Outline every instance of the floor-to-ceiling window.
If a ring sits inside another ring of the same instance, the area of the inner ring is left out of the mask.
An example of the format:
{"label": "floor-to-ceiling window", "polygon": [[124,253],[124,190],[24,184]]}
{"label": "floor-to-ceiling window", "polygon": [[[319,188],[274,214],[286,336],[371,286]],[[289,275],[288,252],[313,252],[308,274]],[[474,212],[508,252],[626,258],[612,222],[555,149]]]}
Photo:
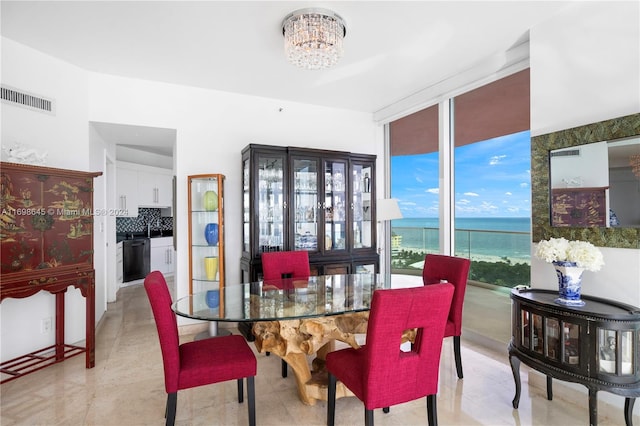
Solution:
{"label": "floor-to-ceiling window", "polygon": [[[389,123],[390,179],[390,196],[398,200],[404,218],[391,221],[391,273],[421,275],[425,253],[453,254],[471,259],[470,283],[497,289],[530,283],[530,146],[529,123],[529,70],[527,69],[470,91],[442,100],[432,106]],[[484,313],[470,319],[468,326],[475,332],[502,342],[509,336],[509,300],[505,291],[487,291],[476,301]],[[486,316],[487,309],[491,310],[493,316]]]}
{"label": "floor-to-ceiling window", "polygon": [[438,105],[425,109],[390,123],[390,139],[395,142],[390,144],[391,164],[391,196],[397,199],[404,219],[392,221],[391,248],[391,263],[392,271],[405,271],[409,273],[421,269],[424,253],[439,253],[439,176]]}
{"label": "floor-to-ceiling window", "polygon": [[[404,218],[392,221],[391,250],[392,272],[420,273],[425,253],[447,253],[467,257],[472,260],[471,280],[511,287],[529,283],[530,225],[530,147],[529,124],[529,69],[451,98],[445,103],[451,110],[450,119],[444,122],[441,118],[442,104],[432,106],[389,123],[391,197],[397,198]],[[450,219],[441,217],[442,190],[451,187],[452,207]],[[453,245],[449,253],[443,247],[439,232],[444,223],[452,224],[449,232],[454,232]],[[441,149],[448,149],[447,156],[453,159],[451,173],[441,173]],[[451,132],[439,132],[439,126],[450,126]],[[443,134],[451,136],[447,140],[439,141]]]}
{"label": "floor-to-ceiling window", "polygon": [[525,70],[459,95],[452,99],[453,157],[455,254],[472,260],[470,280],[508,287],[530,284],[530,143],[529,120],[529,71]]}

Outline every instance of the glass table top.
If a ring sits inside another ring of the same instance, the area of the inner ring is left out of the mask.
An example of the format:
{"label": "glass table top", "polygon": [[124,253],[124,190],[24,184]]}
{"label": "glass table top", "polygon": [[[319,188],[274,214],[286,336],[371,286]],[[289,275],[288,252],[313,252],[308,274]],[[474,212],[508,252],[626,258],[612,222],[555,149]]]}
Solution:
{"label": "glass table top", "polygon": [[384,283],[384,276],[379,274],[350,274],[342,275],[311,276],[307,279],[286,279],[227,285],[223,289],[199,292],[182,298],[173,303],[172,308],[177,315],[194,319],[226,322],[265,321],[288,320],[336,315],[369,310],[373,292],[378,289],[390,288],[389,283]]}

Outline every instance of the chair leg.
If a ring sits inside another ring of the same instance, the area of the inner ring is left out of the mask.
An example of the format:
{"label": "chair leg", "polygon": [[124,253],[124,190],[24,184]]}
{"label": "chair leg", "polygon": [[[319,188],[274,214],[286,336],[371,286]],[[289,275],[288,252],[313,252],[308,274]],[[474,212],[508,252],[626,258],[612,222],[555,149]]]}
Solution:
{"label": "chair leg", "polygon": [[285,360],[281,360],[281,376],[284,378],[286,378],[288,374],[288,366]]}
{"label": "chair leg", "polygon": [[244,396],[243,387],[243,379],[239,379],[238,378],[237,383],[238,402],[243,404],[243,394]]}
{"label": "chair leg", "polygon": [[166,426],[173,426],[175,422],[176,411],[177,401],[177,392],[167,394],[167,400],[165,414],[166,422]]}
{"label": "chair leg", "polygon": [[255,377],[251,376],[247,378],[247,386],[248,402],[248,406],[249,426],[256,426],[255,401],[255,385],[254,378]]}
{"label": "chair leg", "polygon": [[428,395],[427,398],[427,404],[428,424],[430,426],[437,426],[437,412],[436,395],[434,394],[432,395]]}
{"label": "chair leg", "polygon": [[453,336],[454,354],[456,366],[457,374],[458,378],[461,379],[463,378],[463,373],[461,360],[460,343],[460,336]]}
{"label": "chair leg", "polygon": [[328,377],[328,386],[327,409],[327,426],[334,426],[335,418],[336,389],[337,380],[335,376],[329,372]]}
{"label": "chair leg", "polygon": [[365,409],[365,426],[374,426],[374,421],[373,410],[369,410]]}

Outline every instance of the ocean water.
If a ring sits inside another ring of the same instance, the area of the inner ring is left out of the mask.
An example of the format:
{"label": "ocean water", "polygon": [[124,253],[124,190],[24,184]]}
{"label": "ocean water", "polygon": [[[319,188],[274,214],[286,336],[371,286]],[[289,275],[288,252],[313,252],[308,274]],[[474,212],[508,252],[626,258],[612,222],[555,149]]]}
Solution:
{"label": "ocean water", "polygon": [[[515,262],[529,262],[531,245],[530,218],[457,218],[455,222],[456,231],[455,236],[455,254],[478,260],[490,260],[495,261],[505,257]],[[399,249],[424,251],[430,253],[435,253],[439,252],[438,218],[404,218],[392,221],[392,232],[402,237]]]}

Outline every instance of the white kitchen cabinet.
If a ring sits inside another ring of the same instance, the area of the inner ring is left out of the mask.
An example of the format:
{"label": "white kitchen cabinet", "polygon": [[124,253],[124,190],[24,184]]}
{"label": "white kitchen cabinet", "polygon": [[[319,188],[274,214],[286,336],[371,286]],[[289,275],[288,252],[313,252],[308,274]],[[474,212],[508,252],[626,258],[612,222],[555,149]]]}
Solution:
{"label": "white kitchen cabinet", "polygon": [[138,171],[138,178],[137,183],[138,187],[139,205],[149,207],[170,207],[172,204],[172,175],[168,174],[143,171]]}
{"label": "white kitchen cabinet", "polygon": [[139,204],[138,199],[138,171],[126,168],[118,167],[116,168],[117,216],[122,217],[137,217]]}
{"label": "white kitchen cabinet", "polygon": [[173,275],[175,270],[175,252],[173,246],[173,237],[158,237],[156,238],[151,238],[150,270],[153,271],[157,270],[166,275]]}

